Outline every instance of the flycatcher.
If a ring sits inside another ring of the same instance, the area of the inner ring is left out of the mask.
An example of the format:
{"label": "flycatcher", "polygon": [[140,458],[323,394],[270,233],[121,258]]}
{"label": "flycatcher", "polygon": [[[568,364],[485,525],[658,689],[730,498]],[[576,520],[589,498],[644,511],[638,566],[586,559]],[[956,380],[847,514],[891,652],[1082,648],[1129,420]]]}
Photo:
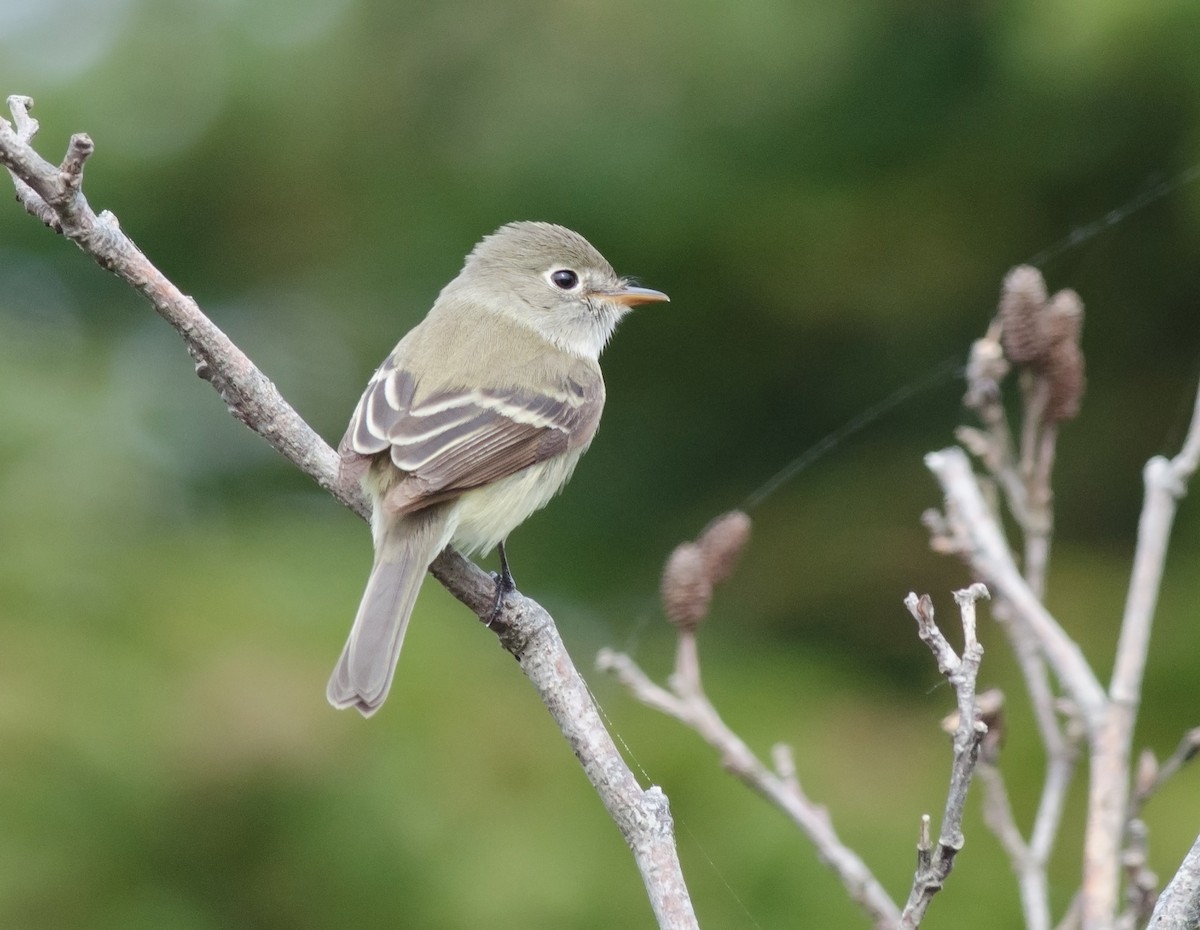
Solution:
{"label": "flycatcher", "polygon": [[450,543],[466,555],[500,546],[502,573],[497,580],[497,607],[511,584],[502,544],[509,533],[562,489],[596,432],[606,395],[597,359],[621,318],[638,303],[668,300],[662,292],[631,285],[578,233],[540,221],[507,224],[474,246],[458,276],[442,290],[426,318],[405,336],[371,378],[339,446],[343,474],[359,480],[373,502],[374,564],[349,637],[327,687],[327,698],[337,708],[355,707],[366,717],[378,710],[389,691],[408,621],[429,564]]}

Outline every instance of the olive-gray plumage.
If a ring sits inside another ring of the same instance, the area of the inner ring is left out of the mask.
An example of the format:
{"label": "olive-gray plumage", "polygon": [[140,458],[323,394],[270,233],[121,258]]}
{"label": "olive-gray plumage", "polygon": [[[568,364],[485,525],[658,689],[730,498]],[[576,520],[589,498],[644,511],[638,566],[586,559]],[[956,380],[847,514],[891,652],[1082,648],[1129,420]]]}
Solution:
{"label": "olive-gray plumage", "polygon": [[426,318],[404,337],[369,382],[339,447],[344,473],[360,481],[373,500],[374,564],[356,618],[326,692],[334,707],[355,707],[368,717],[381,705],[390,686],[407,624],[427,568],[442,548],[451,543],[467,554],[491,549],[563,487],[595,434],[606,395],[597,358],[622,316],[638,303],[668,299],[660,292],[629,285],[581,235],[551,223],[524,222],[508,224],[476,245],[460,273],[442,291]]}

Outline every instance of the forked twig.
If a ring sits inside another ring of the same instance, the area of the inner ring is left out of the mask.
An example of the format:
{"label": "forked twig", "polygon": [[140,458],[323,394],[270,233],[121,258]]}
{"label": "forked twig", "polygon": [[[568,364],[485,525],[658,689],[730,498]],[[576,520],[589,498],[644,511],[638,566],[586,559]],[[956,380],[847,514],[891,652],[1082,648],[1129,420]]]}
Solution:
{"label": "forked twig", "polygon": [[936,844],[931,840],[929,815],[922,817],[918,849],[918,863],[911,890],[899,924],[902,930],[913,930],[919,926],[932,899],[943,886],[963,845],[962,821],[968,791],[979,757],[980,747],[988,729],[980,718],[976,704],[976,684],[983,651],[976,634],[976,600],[990,596],[984,584],[977,583],[954,593],[961,615],[965,644],[960,658],[936,625],[932,600],[910,592],[904,603],[917,622],[919,635],[937,659],[939,669],[954,689],[958,707],[953,739],[953,764],[947,799]]}

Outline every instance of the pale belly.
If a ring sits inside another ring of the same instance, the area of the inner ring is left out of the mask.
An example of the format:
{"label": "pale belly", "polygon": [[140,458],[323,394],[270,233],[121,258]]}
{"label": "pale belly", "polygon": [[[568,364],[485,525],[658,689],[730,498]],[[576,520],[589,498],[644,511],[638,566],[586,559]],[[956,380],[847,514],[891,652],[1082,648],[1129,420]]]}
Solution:
{"label": "pale belly", "polygon": [[467,492],[458,499],[452,519],[455,524],[451,537],[451,544],[466,556],[478,551],[485,553],[493,548],[530,515],[547,504],[569,480],[582,450],[545,461],[487,486]]}

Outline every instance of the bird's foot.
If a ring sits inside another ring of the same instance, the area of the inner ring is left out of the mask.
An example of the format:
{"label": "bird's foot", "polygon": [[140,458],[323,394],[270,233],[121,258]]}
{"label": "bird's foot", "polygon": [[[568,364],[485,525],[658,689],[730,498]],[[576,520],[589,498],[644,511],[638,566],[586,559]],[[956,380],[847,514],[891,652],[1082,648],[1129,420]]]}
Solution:
{"label": "bird's foot", "polygon": [[501,571],[493,574],[495,585],[495,596],[492,610],[486,624],[489,629],[494,628],[501,616],[506,598],[516,591],[516,584],[511,572],[506,555],[503,542],[498,545],[498,551]]}

